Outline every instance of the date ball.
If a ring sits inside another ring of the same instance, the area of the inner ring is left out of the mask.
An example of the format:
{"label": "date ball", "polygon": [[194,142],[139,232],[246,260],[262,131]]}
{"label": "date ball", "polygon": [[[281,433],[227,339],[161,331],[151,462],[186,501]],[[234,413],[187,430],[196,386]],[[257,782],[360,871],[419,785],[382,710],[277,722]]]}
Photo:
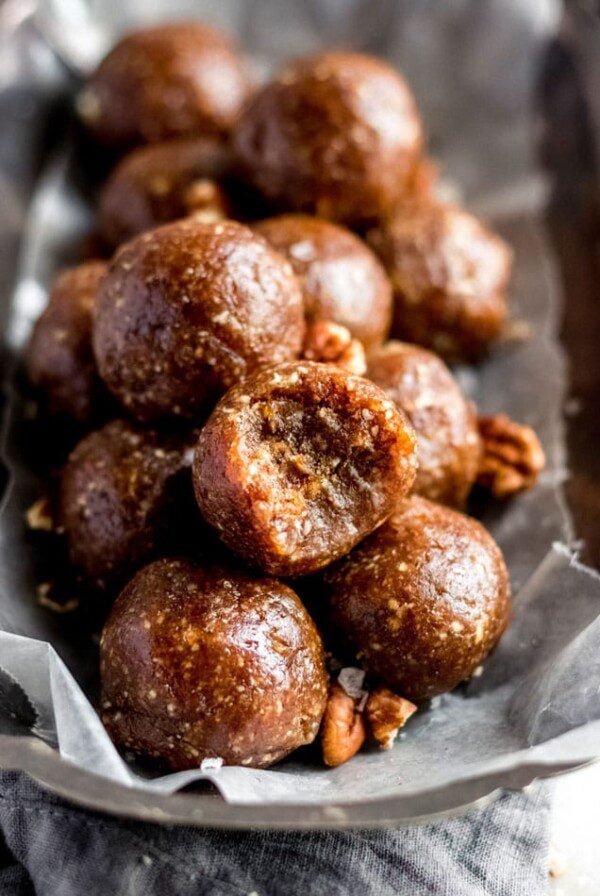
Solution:
{"label": "date ball", "polygon": [[411,488],[416,471],[415,436],[405,417],[376,385],[330,364],[299,361],[260,371],[231,389],[218,404],[200,434],[194,457],[193,476],[196,497],[204,517],[231,549],[266,572],[284,576],[297,576],[314,572],[340,557],[391,514],[399,498]]}
{"label": "date ball", "polygon": [[180,560],[159,560],[137,573],[117,599],[101,638],[102,719],[114,743],[140,754],[163,759],[174,771],[199,767],[204,759],[222,759],[226,765],[269,766],[300,746],[314,741],[325,706],[327,682],[322,642],[312,620],[293,590],[277,580],[250,576],[220,568],[205,569]]}
{"label": "date ball", "polygon": [[117,420],[86,436],[71,453],[61,475],[58,498],[58,526],[66,536],[71,562],[86,579],[99,587],[110,586],[120,582],[152,557],[180,514],[180,505],[186,484],[190,489],[190,450],[182,438],[163,436],[149,430],[142,430],[125,421]]}
{"label": "date ball", "polygon": [[247,66],[228,37],[215,29],[196,23],[181,23],[147,28],[128,35],[118,42],[102,61],[78,99],[78,110],[84,122],[94,136],[105,144],[121,147],[142,143],[154,143],[174,137],[223,136],[230,132],[251,87]]}
{"label": "date ball", "polygon": [[457,507],[463,505],[477,477],[481,448],[475,407],[467,398],[443,361],[428,350],[409,344],[391,341],[369,356],[367,374],[407,416],[416,434],[419,465],[413,492],[431,500]]}
{"label": "date ball", "polygon": [[491,537],[477,521],[455,511],[415,496],[406,500],[401,509],[348,556],[323,574],[331,602],[333,626],[357,649],[360,662],[367,671],[394,691],[411,700],[420,701],[450,690],[469,677],[498,641],[508,623],[510,611],[510,590],[507,570],[500,550]]}
{"label": "date ball", "polygon": [[146,421],[166,415],[195,418],[208,401],[257,368],[298,357],[305,331],[302,294],[290,265],[260,237],[242,225],[229,221],[210,225],[187,218],[143,234],[121,247],[112,261],[100,289],[95,311],[93,342],[99,371],[109,388],[133,416]]}
{"label": "date ball", "polygon": [[450,363],[478,360],[493,341],[500,336],[507,314],[505,291],[511,269],[511,252],[501,239],[483,226],[475,217],[458,207],[431,201],[417,201],[403,204],[377,228],[370,232],[369,241],[387,269],[394,289],[394,316],[392,332],[397,337],[432,349]]}
{"label": "date ball", "polygon": [[228,200],[218,181],[227,168],[227,153],[219,141],[206,139],[186,140],[181,139],[137,148],[126,155],[116,167],[101,191],[99,206],[99,222],[101,235],[108,245],[117,246],[142,232],[186,216],[193,212],[202,213],[207,221],[211,217],[216,220],[228,217]]}
{"label": "date ball", "polygon": [[383,61],[359,54],[340,52],[329,52],[292,63],[253,97],[245,107],[234,134],[234,144],[241,171],[250,183],[270,202],[283,208],[309,212],[346,223],[355,223],[379,216],[406,190],[420,155],[423,141],[422,130],[412,95],[401,76]]}
{"label": "date ball", "polygon": [[98,376],[91,343],[92,315],[99,283],[106,269],[105,262],[94,261],[67,270],[58,276],[51,289],[47,306],[35,324],[26,353],[26,363],[29,380],[43,395],[49,413],[69,416],[81,423],[88,420],[100,396],[101,384]]}
{"label": "date ball", "polygon": [[290,214],[267,219],[254,225],[253,229],[265,237],[272,246],[289,260],[300,282],[304,296],[306,316],[309,323],[326,320],[346,327],[354,338],[361,342],[367,352],[384,341],[389,331],[392,313],[391,285],[378,259],[360,239],[344,227],[308,215]]}

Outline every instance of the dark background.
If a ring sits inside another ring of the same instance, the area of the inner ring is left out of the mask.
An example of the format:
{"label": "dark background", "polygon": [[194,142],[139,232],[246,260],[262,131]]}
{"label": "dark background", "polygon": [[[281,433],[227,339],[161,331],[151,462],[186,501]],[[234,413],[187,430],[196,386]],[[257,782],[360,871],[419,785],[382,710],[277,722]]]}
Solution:
{"label": "dark background", "polygon": [[[548,47],[540,74],[539,103],[541,134],[539,149],[542,159],[552,177],[552,193],[546,216],[547,227],[556,252],[561,271],[565,296],[561,334],[561,341],[568,357],[570,386],[565,412],[570,477],[566,485],[567,500],[574,517],[576,535],[582,540],[581,556],[584,561],[600,568],[600,175],[597,168],[599,133],[594,133],[593,104],[598,104],[600,85],[590,81],[585,57],[580,56],[577,38],[586,21],[577,19],[571,31],[576,39],[558,40]],[[568,4],[565,17],[573,22],[578,4]],[[600,56],[600,29],[596,51]],[[600,4],[596,4],[595,14],[600,17]]]}

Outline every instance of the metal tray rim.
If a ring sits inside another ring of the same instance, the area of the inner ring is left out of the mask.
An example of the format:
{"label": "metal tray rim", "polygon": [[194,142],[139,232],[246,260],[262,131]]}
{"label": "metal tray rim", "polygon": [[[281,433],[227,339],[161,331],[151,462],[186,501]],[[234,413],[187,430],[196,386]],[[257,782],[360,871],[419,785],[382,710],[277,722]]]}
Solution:
{"label": "metal tray rim", "polygon": [[378,798],[374,800],[323,804],[236,804],[227,802],[219,796],[178,793],[170,795],[151,793],[117,784],[76,767],[60,757],[56,750],[34,737],[0,735],[0,767],[26,773],[50,793],[68,800],[84,809],[147,822],[238,830],[376,829],[420,825],[460,816],[474,809],[485,808],[507,792],[521,791],[536,781],[577,770],[600,760],[595,757],[573,762],[525,762],[505,772],[471,778],[418,794]]}

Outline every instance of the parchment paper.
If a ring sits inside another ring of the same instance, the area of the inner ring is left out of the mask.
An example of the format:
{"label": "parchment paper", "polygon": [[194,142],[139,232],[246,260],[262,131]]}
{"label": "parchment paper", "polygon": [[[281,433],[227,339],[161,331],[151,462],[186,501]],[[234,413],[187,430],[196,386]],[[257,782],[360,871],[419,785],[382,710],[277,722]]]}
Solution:
{"label": "parchment paper", "polygon": [[[203,774],[192,772],[152,779],[117,754],[93,709],[97,683],[97,633],[73,628],[66,617],[54,617],[36,604],[32,550],[25,538],[23,513],[37,496],[39,485],[23,460],[20,422],[26,411],[15,392],[7,404],[4,455],[12,476],[0,519],[0,733],[35,734],[57,748],[65,760],[127,786],[170,793],[200,776],[211,780],[227,800],[236,803],[329,803],[425,792],[465,779],[491,776],[498,787],[510,770],[530,764],[573,765],[600,756],[600,580],[573,557],[573,536],[561,489],[566,473],[562,421],[566,374],[556,335],[560,301],[558,281],[539,215],[545,195],[544,178],[533,164],[531,99],[537,54],[556,23],[555,3],[451,2],[297,4],[269,2],[239,3],[229,0],[217,5],[194,3],[194,12],[237,30],[247,46],[267,59],[312,48],[340,37],[360,49],[384,51],[407,72],[424,113],[435,154],[443,162],[449,184],[502,233],[516,251],[511,296],[512,317],[530,321],[533,335],[527,342],[501,346],[481,368],[458,370],[462,382],[485,413],[503,410],[536,428],[547,452],[548,467],[536,489],[505,506],[490,503],[477,509],[505,552],[514,591],[514,621],[497,650],[472,682],[422,708],[406,727],[392,751],[363,753],[338,770],[324,770],[307,752],[265,771],[229,767]],[[17,356],[46,297],[47,283],[56,269],[70,260],[90,220],[90,211],[74,183],[68,140],[48,163],[30,208],[7,333],[8,343]],[[73,68],[85,67],[107,38],[101,17],[61,30],[81,52],[60,46]],[[47,4],[38,23],[57,45],[66,9],[59,4]],[[120,4],[121,14],[134,11],[134,4]],[[82,40],[93,24],[93,41]]]}

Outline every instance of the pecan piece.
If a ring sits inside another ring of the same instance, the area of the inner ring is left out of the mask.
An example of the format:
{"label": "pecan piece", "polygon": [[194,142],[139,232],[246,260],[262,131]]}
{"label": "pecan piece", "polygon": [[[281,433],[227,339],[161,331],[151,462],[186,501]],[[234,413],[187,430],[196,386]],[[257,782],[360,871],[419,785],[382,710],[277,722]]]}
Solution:
{"label": "pecan piece", "polygon": [[417,708],[415,704],[384,687],[380,687],[369,694],[365,709],[366,718],[372,734],[375,739],[384,749],[391,749],[399,730],[413,714]]}
{"label": "pecan piece", "polygon": [[482,453],[477,478],[477,483],[486,488],[497,498],[505,498],[533,487],[546,462],[544,452],[534,431],[528,426],[516,423],[504,414],[478,418],[478,425],[482,443]]}
{"label": "pecan piece", "polygon": [[364,348],[358,340],[352,338],[350,331],[344,326],[325,320],[320,320],[308,326],[303,351],[303,359],[331,363],[355,375],[364,375],[366,371],[366,362]]}
{"label": "pecan piece", "polygon": [[184,194],[184,203],[189,215],[206,224],[226,219],[227,200],[223,191],[218,184],[209,179],[198,179],[188,186]]}
{"label": "pecan piece", "polygon": [[366,737],[366,732],[362,716],[357,710],[357,701],[346,693],[342,686],[337,683],[331,685],[321,728],[321,740],[324,763],[331,767],[339,766],[353,757],[361,747]]}
{"label": "pecan piece", "polygon": [[27,525],[31,530],[52,532],[54,528],[54,522],[50,500],[46,497],[42,497],[29,507],[26,513],[26,519]]}

